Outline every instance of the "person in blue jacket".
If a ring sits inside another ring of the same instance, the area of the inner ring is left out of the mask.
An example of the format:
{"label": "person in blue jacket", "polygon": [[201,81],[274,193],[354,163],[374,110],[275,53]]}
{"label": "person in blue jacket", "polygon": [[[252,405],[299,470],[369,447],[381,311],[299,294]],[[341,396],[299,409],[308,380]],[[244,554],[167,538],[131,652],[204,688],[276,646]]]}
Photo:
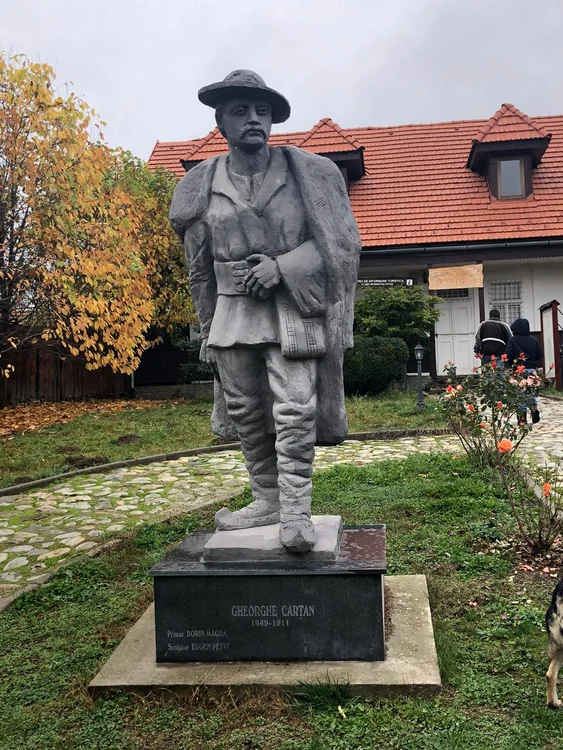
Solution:
{"label": "person in blue jacket", "polygon": [[[525,318],[518,318],[511,325],[513,336],[508,342],[506,351],[508,363],[519,365],[524,364],[525,368],[525,372],[535,374],[538,366],[543,356],[543,352],[541,346],[536,338],[530,334],[530,328],[529,321]],[[531,410],[532,422],[536,423],[540,421],[540,413],[537,407],[537,396],[533,397],[534,406]],[[526,406],[523,405],[520,417],[520,423],[526,423]],[[523,353],[525,357],[523,363],[519,356]]]}

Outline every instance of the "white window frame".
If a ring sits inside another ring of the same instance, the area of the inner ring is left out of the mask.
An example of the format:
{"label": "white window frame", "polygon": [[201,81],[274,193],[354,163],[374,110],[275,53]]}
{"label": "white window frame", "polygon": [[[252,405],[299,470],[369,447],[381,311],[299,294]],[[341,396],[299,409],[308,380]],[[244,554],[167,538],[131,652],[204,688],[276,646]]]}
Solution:
{"label": "white window frame", "polygon": [[[507,157],[498,159],[498,193],[499,199],[505,200],[520,199],[525,197],[525,166],[523,157]],[[504,193],[502,183],[502,162],[519,162],[520,178],[520,191],[517,193]]]}
{"label": "white window frame", "polygon": [[465,301],[469,300],[471,295],[469,288],[457,288],[453,289],[446,289],[438,290],[434,293],[440,297],[444,300],[451,301],[460,300]]}
{"label": "white window frame", "polygon": [[[510,325],[517,318],[522,317],[523,294],[522,296],[523,283],[523,279],[503,279],[488,281],[489,291],[489,297],[490,309],[495,308],[499,310],[501,319]],[[513,294],[507,297],[509,289],[506,289],[504,297],[494,294],[495,287],[507,286],[512,284],[518,286],[517,295]],[[494,296],[498,296],[497,300]],[[517,307],[517,310],[513,309]]]}

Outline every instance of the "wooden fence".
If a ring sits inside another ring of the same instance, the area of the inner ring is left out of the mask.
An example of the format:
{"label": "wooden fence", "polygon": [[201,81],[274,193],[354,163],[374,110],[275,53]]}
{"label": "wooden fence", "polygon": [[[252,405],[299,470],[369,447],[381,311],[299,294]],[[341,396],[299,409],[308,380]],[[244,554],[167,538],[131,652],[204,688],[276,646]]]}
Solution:
{"label": "wooden fence", "polygon": [[63,354],[54,348],[46,347],[37,348],[33,347],[12,353],[1,361],[4,368],[9,362],[15,368],[9,378],[0,378],[0,407],[27,401],[40,400],[55,402],[92,397],[118,397],[128,391],[130,383],[129,376],[114,373],[108,366],[97,370],[87,370],[84,360]]}

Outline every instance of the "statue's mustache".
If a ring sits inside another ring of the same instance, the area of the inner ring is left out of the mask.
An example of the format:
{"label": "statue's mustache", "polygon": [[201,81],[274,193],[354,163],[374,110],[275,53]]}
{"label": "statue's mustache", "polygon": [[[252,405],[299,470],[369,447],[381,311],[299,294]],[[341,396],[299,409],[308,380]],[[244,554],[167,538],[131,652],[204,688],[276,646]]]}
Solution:
{"label": "statue's mustache", "polygon": [[259,133],[265,137],[266,135],[265,131],[259,126],[247,126],[241,131],[241,135],[243,136],[250,132]]}

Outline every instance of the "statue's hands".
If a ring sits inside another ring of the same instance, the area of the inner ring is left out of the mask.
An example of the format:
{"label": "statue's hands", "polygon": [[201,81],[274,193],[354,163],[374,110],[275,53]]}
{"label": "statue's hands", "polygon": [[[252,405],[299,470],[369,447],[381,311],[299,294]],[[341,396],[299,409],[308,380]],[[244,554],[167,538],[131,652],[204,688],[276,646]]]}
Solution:
{"label": "statue's hands", "polygon": [[246,259],[252,266],[246,276],[245,281],[246,292],[260,299],[265,299],[270,296],[273,288],[279,284],[281,280],[281,274],[277,262],[265,255],[261,254],[253,254]]}
{"label": "statue's hands", "polygon": [[203,338],[201,342],[200,351],[200,361],[209,366],[218,382],[220,382],[219,370],[218,369],[216,352],[213,348],[207,346],[207,338]]}
{"label": "statue's hands", "polygon": [[247,276],[249,271],[249,267],[247,261],[241,261],[237,262],[232,262],[232,269],[233,277],[236,289],[243,294],[246,293],[246,287],[245,285]]}

